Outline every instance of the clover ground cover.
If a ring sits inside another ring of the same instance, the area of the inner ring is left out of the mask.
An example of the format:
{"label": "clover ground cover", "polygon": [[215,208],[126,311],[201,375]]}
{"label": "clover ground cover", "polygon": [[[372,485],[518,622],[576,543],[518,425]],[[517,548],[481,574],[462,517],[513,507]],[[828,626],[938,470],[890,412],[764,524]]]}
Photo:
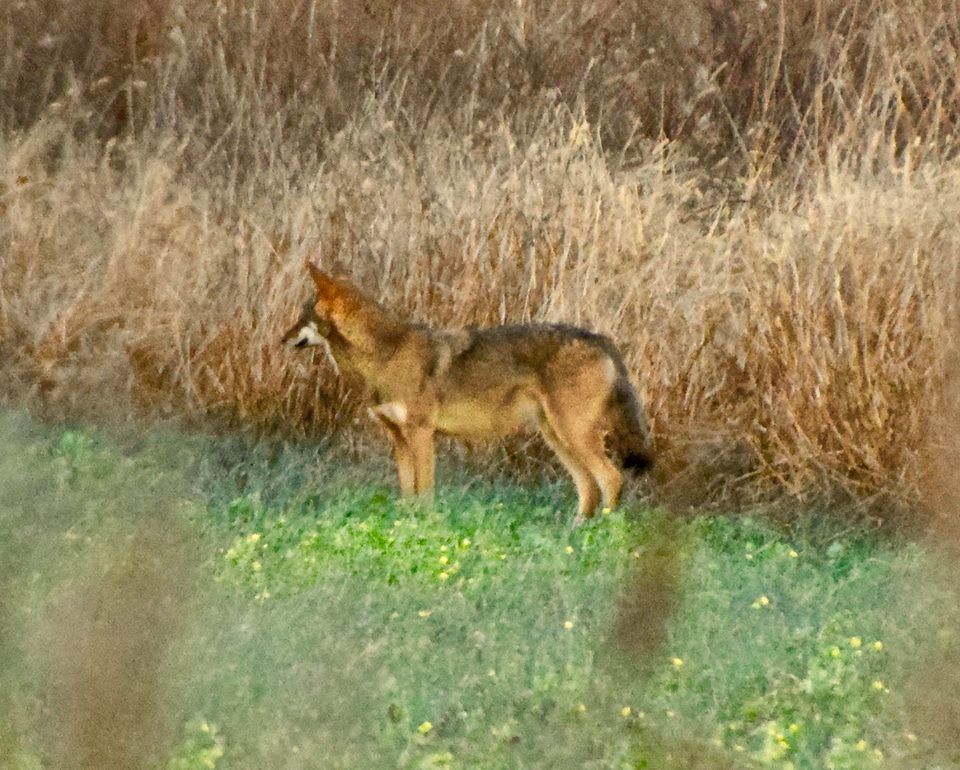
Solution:
{"label": "clover ground cover", "polygon": [[[359,469],[306,450],[165,434],[117,441],[81,430],[41,429],[19,416],[3,420],[2,528],[6,640],[2,648],[5,716],[0,745],[15,767],[50,766],[66,751],[102,752],[111,740],[156,767],[794,767],[949,766],[959,758],[943,743],[935,717],[916,704],[937,700],[924,661],[956,658],[956,594],[924,547],[859,530],[842,534],[811,511],[808,526],[785,531],[755,518],[714,516],[682,521],[634,502],[575,531],[568,528],[573,495],[561,482],[527,486],[496,479],[477,481],[461,470],[429,513],[398,502],[384,481],[385,463]],[[79,672],[127,654],[136,659],[151,653],[149,688],[139,673],[117,673],[117,687],[136,692],[161,730],[152,741],[115,717],[115,730],[94,729],[56,695],[83,686]],[[66,625],[63,608],[84,608],[91,594],[112,607],[142,595],[114,618],[113,633],[84,632],[83,622]],[[85,665],[65,665],[66,649],[83,649]],[[156,633],[134,633],[152,619]],[[168,537],[143,535],[159,527]]]}

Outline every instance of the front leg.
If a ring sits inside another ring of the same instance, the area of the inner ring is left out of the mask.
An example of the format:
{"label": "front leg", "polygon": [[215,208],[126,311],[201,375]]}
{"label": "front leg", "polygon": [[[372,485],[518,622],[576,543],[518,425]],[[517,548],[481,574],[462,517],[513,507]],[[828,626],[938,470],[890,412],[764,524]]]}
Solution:
{"label": "front leg", "polygon": [[417,496],[424,502],[428,504],[432,503],[434,492],[435,456],[434,437],[434,430],[430,427],[418,426],[409,428],[406,432],[411,450],[413,455],[415,471],[415,488]]}
{"label": "front leg", "polygon": [[416,494],[415,473],[415,460],[413,451],[402,429],[376,408],[372,408],[370,412],[371,416],[382,426],[391,442],[394,460],[396,464],[401,494],[404,498],[411,498]]}

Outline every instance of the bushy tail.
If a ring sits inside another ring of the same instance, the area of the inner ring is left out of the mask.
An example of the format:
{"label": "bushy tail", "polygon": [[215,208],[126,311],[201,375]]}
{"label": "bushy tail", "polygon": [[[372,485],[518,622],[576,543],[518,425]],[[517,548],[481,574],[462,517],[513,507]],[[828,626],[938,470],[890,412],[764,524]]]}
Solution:
{"label": "bushy tail", "polygon": [[650,444],[649,431],[639,398],[629,381],[624,364],[618,355],[614,360],[617,366],[618,376],[610,396],[608,407],[610,426],[614,442],[614,448],[620,456],[622,465],[626,469],[641,472],[648,470],[653,467],[653,458]]}

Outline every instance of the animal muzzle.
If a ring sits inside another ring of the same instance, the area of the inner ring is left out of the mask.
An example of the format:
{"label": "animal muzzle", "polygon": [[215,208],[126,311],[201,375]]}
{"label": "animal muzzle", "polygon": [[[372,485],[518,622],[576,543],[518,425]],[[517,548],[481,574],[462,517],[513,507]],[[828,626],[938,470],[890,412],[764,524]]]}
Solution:
{"label": "animal muzzle", "polygon": [[295,348],[303,348],[323,344],[324,340],[316,326],[309,322],[308,324],[300,325],[292,329],[283,336],[281,342]]}

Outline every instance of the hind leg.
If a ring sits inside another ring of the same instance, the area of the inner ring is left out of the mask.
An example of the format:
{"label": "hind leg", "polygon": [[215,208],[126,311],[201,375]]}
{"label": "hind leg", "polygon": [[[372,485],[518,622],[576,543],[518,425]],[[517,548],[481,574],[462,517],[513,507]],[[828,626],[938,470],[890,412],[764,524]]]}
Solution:
{"label": "hind leg", "polygon": [[[594,421],[585,421],[565,420],[556,411],[548,410],[546,414],[547,420],[553,432],[574,465],[584,470],[589,476],[594,488],[599,490],[604,506],[613,509],[618,507],[623,480],[619,470],[606,455],[603,440],[603,434],[598,424]],[[582,506],[578,514],[590,519],[595,513],[596,501],[588,510]]]}
{"label": "hind leg", "polygon": [[574,520],[574,526],[580,525],[588,518],[592,517],[600,500],[600,490],[594,477],[591,473],[579,460],[576,454],[561,439],[548,421],[541,425],[541,432],[546,442],[556,454],[573,479],[578,495],[578,507],[576,516]]}
{"label": "hind leg", "polygon": [[574,441],[572,445],[580,451],[583,463],[593,475],[602,491],[603,505],[610,509],[615,509],[619,506],[623,480],[621,472],[607,456],[604,447],[603,434],[595,428],[587,434]]}

